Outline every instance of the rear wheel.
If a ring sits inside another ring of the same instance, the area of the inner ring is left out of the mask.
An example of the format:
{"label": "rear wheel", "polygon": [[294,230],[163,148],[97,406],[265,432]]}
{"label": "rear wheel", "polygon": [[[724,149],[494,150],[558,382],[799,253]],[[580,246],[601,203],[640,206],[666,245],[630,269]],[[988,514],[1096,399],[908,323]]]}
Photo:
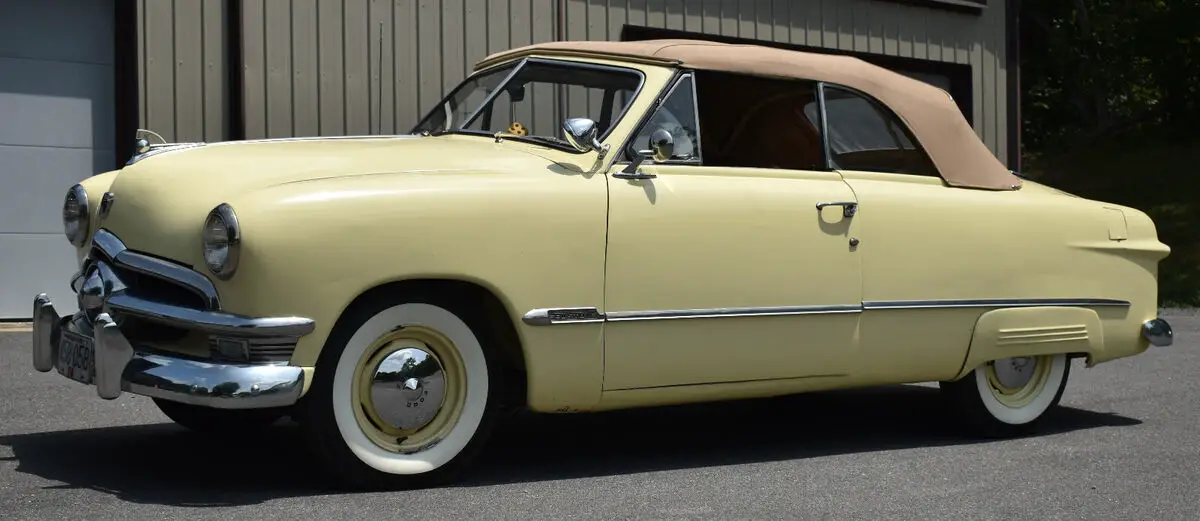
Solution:
{"label": "rear wheel", "polygon": [[976,433],[991,437],[1007,437],[1031,432],[1059,402],[1064,391],[1069,373],[1069,360],[1065,354],[1000,359],[982,365],[960,380],[953,382],[941,382],[940,386],[957,416]]}
{"label": "rear wheel", "polygon": [[489,433],[499,406],[500,372],[487,344],[491,343],[477,317],[458,304],[439,298],[412,296],[404,298],[379,298],[353,308],[339,325],[320,356],[313,384],[303,404],[302,426],[311,447],[330,471],[345,483],[360,488],[406,488],[426,486],[446,481],[469,464]]}
{"label": "rear wheel", "polygon": [[208,434],[239,435],[256,430],[266,429],[287,414],[284,409],[219,409],[154,398],[153,402],[171,420],[184,427],[197,432]]}

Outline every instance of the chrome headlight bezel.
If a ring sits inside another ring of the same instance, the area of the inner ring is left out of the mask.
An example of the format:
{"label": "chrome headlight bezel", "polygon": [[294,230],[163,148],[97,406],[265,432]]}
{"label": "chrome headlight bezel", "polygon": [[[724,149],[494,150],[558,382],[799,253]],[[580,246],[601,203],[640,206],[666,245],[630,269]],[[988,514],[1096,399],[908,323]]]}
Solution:
{"label": "chrome headlight bezel", "polygon": [[[233,208],[225,202],[212,209],[206,218],[201,232],[202,256],[209,271],[222,280],[227,280],[235,273],[238,265],[240,249],[240,226]],[[225,248],[225,253],[223,259],[217,256],[214,252],[221,247]]]}
{"label": "chrome headlight bezel", "polygon": [[[75,184],[68,191],[64,199],[62,213],[64,233],[71,244],[77,247],[83,247],[87,242],[90,229],[90,207],[87,192],[80,184]],[[73,199],[75,203],[75,214],[68,214]]]}

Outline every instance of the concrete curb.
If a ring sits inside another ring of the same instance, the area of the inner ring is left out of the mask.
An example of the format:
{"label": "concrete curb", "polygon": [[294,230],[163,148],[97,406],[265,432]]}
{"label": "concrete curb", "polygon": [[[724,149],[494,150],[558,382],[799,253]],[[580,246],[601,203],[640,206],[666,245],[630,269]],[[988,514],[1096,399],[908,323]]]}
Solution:
{"label": "concrete curb", "polygon": [[0,322],[0,332],[28,332],[32,331],[32,322]]}

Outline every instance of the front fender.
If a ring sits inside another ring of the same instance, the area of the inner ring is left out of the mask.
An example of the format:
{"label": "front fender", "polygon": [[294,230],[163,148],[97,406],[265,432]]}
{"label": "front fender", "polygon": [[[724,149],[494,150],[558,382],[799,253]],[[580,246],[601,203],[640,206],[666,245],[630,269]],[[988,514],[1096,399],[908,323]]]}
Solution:
{"label": "front fender", "polygon": [[384,174],[289,183],[253,192],[230,200],[243,229],[240,268],[231,280],[217,282],[224,309],[253,316],[304,316],[316,321],[316,330],[299,342],[291,363],[301,366],[314,366],[335,321],[356,297],[371,288],[393,281],[432,278],[471,281],[493,291],[505,305],[522,341],[527,373],[530,406],[538,410],[586,409],[598,401],[602,382],[602,342],[600,324],[532,328],[518,319],[531,308],[582,305],[602,307],[607,200],[604,176],[548,170],[524,173],[444,172]]}

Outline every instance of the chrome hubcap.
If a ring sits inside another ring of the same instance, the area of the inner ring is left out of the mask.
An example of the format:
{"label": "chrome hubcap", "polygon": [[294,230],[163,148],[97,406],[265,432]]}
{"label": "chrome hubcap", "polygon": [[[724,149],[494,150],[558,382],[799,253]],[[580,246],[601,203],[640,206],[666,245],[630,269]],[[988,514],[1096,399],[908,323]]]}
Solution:
{"label": "chrome hubcap", "polygon": [[430,423],[439,411],[446,394],[444,370],[436,357],[426,350],[415,347],[407,347],[390,353],[375,367],[370,392],[372,405],[378,418],[393,428],[407,431],[419,429]]}
{"label": "chrome hubcap", "polygon": [[1036,372],[1037,366],[1037,359],[1030,357],[1019,357],[996,360],[994,363],[994,369],[996,378],[1003,387],[1010,389],[1018,389],[1023,387],[1030,382]]}

